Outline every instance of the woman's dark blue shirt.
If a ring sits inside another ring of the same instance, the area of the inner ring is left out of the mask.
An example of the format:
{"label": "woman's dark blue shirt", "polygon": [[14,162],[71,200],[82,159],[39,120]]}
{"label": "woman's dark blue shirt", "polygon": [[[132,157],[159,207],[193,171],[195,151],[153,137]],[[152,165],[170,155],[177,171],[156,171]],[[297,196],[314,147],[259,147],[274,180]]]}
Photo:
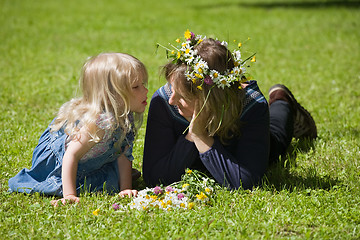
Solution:
{"label": "woman's dark blue shirt", "polygon": [[171,93],[171,85],[168,83],[155,92],[150,103],[145,140],[143,164],[143,177],[148,186],[154,186],[158,184],[163,184],[167,185],[180,180],[186,168],[200,169],[207,170],[217,182],[231,189],[236,189],[240,187],[248,190],[258,183],[267,169],[269,156],[269,113],[268,104],[265,98],[259,89],[256,81],[251,81],[245,89],[246,90],[244,109],[240,118],[241,126],[241,136],[231,139],[228,145],[223,145],[217,137],[214,138],[214,143],[210,150],[204,153],[199,153],[194,143],[185,139],[186,134],[182,134],[189,124],[178,112],[176,107],[169,105],[168,100]]}

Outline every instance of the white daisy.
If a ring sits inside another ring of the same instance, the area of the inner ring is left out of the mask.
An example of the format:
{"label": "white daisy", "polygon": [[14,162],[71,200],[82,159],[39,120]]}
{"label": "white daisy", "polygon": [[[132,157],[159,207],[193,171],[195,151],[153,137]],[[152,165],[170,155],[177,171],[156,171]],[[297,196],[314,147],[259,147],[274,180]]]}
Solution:
{"label": "white daisy", "polygon": [[225,76],[221,75],[219,81],[216,82],[217,86],[222,88],[223,90],[224,88],[225,87],[230,87],[230,82],[228,82],[228,78]]}

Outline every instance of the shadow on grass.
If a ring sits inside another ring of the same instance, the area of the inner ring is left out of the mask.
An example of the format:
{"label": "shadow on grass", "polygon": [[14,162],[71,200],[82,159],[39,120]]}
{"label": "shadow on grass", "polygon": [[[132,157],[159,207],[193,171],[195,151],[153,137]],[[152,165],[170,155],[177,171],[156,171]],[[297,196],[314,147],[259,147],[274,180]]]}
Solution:
{"label": "shadow on grass", "polygon": [[[306,153],[315,149],[314,142],[310,140],[304,139],[303,140],[293,141],[287,151],[287,155],[280,158],[279,162],[272,164],[263,178],[262,184],[261,188],[265,189],[269,188],[278,191],[286,190],[290,191],[312,189],[319,189],[330,190],[334,186],[340,184],[340,181],[330,176],[319,174],[315,165],[304,168],[301,169],[300,174],[291,170],[297,168],[296,160],[298,153]],[[133,183],[133,188],[139,190],[145,189],[147,187],[142,177],[142,176]],[[206,174],[211,178],[210,172]]]}
{"label": "shadow on grass", "polygon": [[222,3],[210,4],[200,7],[204,8],[208,8],[231,7],[237,7],[258,8],[270,9],[279,8],[284,8],[315,9],[336,7],[355,8],[360,8],[360,1],[354,0],[356,1],[344,0],[333,0],[331,1],[296,1],[288,1],[266,2],[250,2],[228,3]]}
{"label": "shadow on grass", "polygon": [[140,178],[133,182],[133,189],[135,189],[139,191],[145,189],[147,187],[145,181],[144,182],[142,175]]}
{"label": "shadow on grass", "polygon": [[315,165],[311,166],[302,169],[301,174],[299,174],[290,170],[297,167],[296,164],[296,157],[298,153],[304,153],[314,149],[314,145],[313,141],[305,140],[300,140],[291,144],[288,150],[288,155],[280,157],[280,161],[271,165],[263,179],[262,187],[267,188],[274,188],[278,191],[285,190],[293,191],[296,189],[319,189],[330,190],[334,186],[339,184],[339,180],[327,175],[321,175],[319,174]]}
{"label": "shadow on grass", "polygon": [[355,8],[359,8],[360,6],[360,1],[354,1],[338,0],[335,0],[331,1],[305,1],[293,2],[289,1],[267,2],[259,2],[239,3],[238,5],[242,7],[248,7],[269,8],[267,9],[276,8],[306,8],[304,9],[311,8],[321,8],[338,7]]}

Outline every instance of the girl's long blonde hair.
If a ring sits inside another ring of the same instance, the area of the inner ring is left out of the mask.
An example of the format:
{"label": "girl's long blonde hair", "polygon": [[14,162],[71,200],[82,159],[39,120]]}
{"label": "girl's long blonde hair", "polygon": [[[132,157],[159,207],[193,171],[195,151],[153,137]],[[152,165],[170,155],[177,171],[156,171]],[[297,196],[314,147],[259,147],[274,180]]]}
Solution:
{"label": "girl's long blonde hair", "polygon": [[[244,89],[240,89],[237,83],[223,89],[205,84],[202,86],[202,90],[197,89],[197,85],[192,82],[187,80],[185,76],[185,72],[189,66],[182,62],[175,63],[171,62],[164,66],[165,77],[168,80],[173,77],[176,82],[174,87],[176,91],[179,91],[186,101],[192,102],[196,99],[198,102],[196,112],[201,110],[202,119],[206,119],[206,126],[209,136],[218,135],[222,143],[226,144],[231,138],[241,135],[240,129],[241,125],[239,121],[243,108],[245,93]],[[210,69],[214,69],[223,74],[228,69],[232,69],[234,66],[234,62],[231,52],[224,46],[213,39],[204,39],[196,48],[198,56],[199,55],[206,61]]]}
{"label": "girl's long blonde hair", "polygon": [[[114,119],[111,128],[112,131],[119,127],[126,133],[132,130],[136,133],[142,122],[142,113],[133,113],[130,110],[130,104],[129,99],[132,89],[132,84],[138,81],[142,81],[146,85],[148,76],[146,69],[142,62],[130,55],[122,53],[103,53],[89,59],[83,66],[80,81],[80,88],[84,96],[75,98],[62,105],[55,120],[51,126],[51,131],[56,131],[63,127],[65,132],[71,137],[75,137],[79,132],[79,126],[88,126],[91,124],[95,124],[100,114],[105,114]],[[100,140],[95,132],[88,132],[96,143]],[[134,115],[135,126],[133,127],[129,117],[132,113]]]}

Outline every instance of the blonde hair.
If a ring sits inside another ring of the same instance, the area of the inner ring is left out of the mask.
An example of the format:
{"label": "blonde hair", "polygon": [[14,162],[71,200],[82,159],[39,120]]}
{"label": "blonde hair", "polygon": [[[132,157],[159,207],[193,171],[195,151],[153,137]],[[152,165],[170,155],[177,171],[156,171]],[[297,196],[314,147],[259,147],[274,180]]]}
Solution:
{"label": "blonde hair", "polygon": [[[122,53],[103,53],[89,59],[83,66],[80,81],[79,81],[83,96],[79,98],[75,98],[64,104],[60,108],[57,116],[51,126],[51,131],[56,131],[63,127],[65,132],[71,137],[75,137],[79,132],[79,126],[88,126],[95,123],[100,114],[105,114],[114,120],[110,127],[112,131],[119,127],[126,133],[132,130],[136,133],[142,122],[142,113],[131,113],[129,99],[131,94],[132,84],[138,81],[143,81],[146,85],[148,76],[146,69],[142,62],[130,55]],[[88,131],[96,143],[100,140],[95,132]],[[133,114],[135,125],[134,127],[128,117]]]}
{"label": "blonde hair", "polygon": [[[186,101],[194,101],[194,99],[198,100],[198,103],[196,111],[201,111],[202,119],[206,119],[206,129],[208,132],[209,136],[218,136],[223,144],[225,144],[232,138],[241,134],[240,130],[241,124],[239,120],[242,112],[245,94],[244,90],[239,88],[240,82],[232,85],[223,89],[205,84],[202,86],[202,90],[197,89],[198,83],[194,83],[186,79],[185,72],[189,66],[182,62],[173,63],[171,62],[164,66],[166,80],[170,80],[170,78],[175,79],[175,86],[173,86],[174,90],[179,92],[183,96]],[[206,61],[210,69],[216,70],[222,74],[228,69],[232,69],[234,66],[234,62],[231,52],[224,46],[220,44],[214,39],[204,39],[196,48],[198,56],[199,55]]]}

